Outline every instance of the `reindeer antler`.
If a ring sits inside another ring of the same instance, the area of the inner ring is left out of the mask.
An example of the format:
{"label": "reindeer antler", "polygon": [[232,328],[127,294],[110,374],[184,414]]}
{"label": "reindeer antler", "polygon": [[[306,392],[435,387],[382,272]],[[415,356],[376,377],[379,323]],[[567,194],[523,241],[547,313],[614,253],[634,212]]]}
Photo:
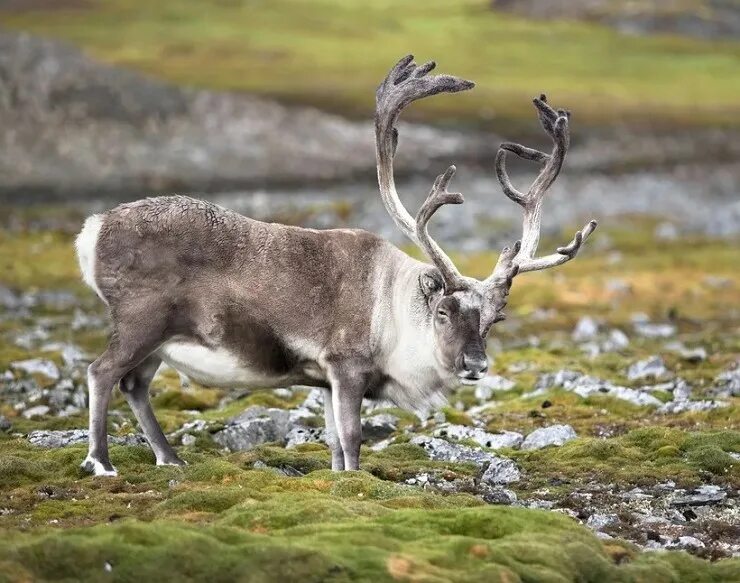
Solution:
{"label": "reindeer antler", "polygon": [[[497,154],[495,164],[496,174],[506,196],[521,206],[524,210],[522,239],[515,247],[517,251],[506,248],[502,253],[492,275],[486,280],[495,285],[501,285],[502,272],[513,264],[517,266],[516,273],[546,269],[565,263],[576,256],[583,243],[596,227],[597,223],[592,220],[576,233],[572,241],[568,245],[556,248],[556,253],[537,258],[534,257],[539,243],[541,224],[541,209],[544,196],[559,174],[569,146],[569,124],[570,112],[562,109],[554,110],[547,102],[545,94],[533,100],[543,129],[552,138],[554,145],[550,155],[515,143],[502,143]],[[506,171],[505,162],[507,151],[524,159],[544,164],[543,168],[525,195],[513,186]]]}
{"label": "reindeer antler", "polygon": [[382,199],[386,209],[400,230],[423,250],[441,273],[448,293],[461,287],[463,280],[453,263],[427,232],[427,223],[436,210],[446,204],[459,204],[464,201],[460,193],[448,193],[446,188],[455,171],[454,165],[443,174],[437,177],[429,196],[414,220],[401,201],[396,190],[393,173],[393,161],[398,141],[398,132],[395,125],[402,110],[415,100],[445,92],[452,93],[471,89],[475,83],[457,77],[446,75],[427,76],[435,67],[433,60],[417,67],[411,54],[397,63],[377,89],[375,122],[376,134],[376,150],[378,178]]}

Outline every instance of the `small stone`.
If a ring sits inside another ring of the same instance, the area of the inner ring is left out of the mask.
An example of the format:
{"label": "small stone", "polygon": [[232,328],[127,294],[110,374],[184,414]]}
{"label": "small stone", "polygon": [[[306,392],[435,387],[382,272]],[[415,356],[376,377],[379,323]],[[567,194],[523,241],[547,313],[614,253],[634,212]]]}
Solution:
{"label": "small stone", "polygon": [[301,426],[299,425],[290,429],[287,436],[286,448],[292,448],[300,444],[323,442],[325,438],[323,428],[317,428]]}
{"label": "small stone", "polygon": [[544,409],[549,408],[552,406],[552,402],[548,400],[546,400],[542,402],[541,407]]}
{"label": "small stone", "polygon": [[603,343],[603,349],[606,351],[614,351],[623,349],[628,347],[630,343],[628,336],[622,331],[618,329],[613,329],[609,332],[607,340]]}
{"label": "small stone", "polygon": [[5,417],[6,416],[0,415],[0,432],[9,432],[12,427],[12,426],[11,422]]}
{"label": "small stone", "polygon": [[490,400],[495,392],[499,392],[511,390],[515,386],[515,382],[498,375],[487,375],[476,384],[475,389],[475,397],[480,402],[485,402]]}
{"label": "small stone", "polygon": [[555,425],[538,429],[527,435],[520,449],[526,450],[541,449],[548,446],[560,446],[569,441],[577,438],[577,434],[570,425]]}
{"label": "small stone", "polygon": [[187,433],[184,433],[181,438],[181,442],[183,446],[190,447],[194,446],[197,440],[196,437],[191,434]]}
{"label": "small stone", "polygon": [[594,513],[586,520],[586,525],[593,530],[601,530],[609,526],[619,524],[619,517],[615,514],[604,514]]}
{"label": "small stone", "polygon": [[667,544],[665,548],[675,548],[692,549],[696,550],[705,548],[705,544],[700,540],[695,537],[691,536],[680,536],[676,542]]}
{"label": "small stone", "polygon": [[519,481],[521,477],[520,471],[513,460],[507,458],[495,457],[489,464],[481,476],[481,482],[491,485],[507,484]]}
{"label": "small stone", "polygon": [[381,413],[366,418],[362,420],[362,435],[363,441],[377,441],[386,438],[393,433],[397,429],[400,419],[394,415],[386,413]]}
{"label": "small stone", "polygon": [[293,395],[293,391],[287,388],[278,388],[273,390],[273,394],[278,397],[284,399],[290,399]]}
{"label": "small stone", "polygon": [[288,434],[289,412],[281,409],[269,409],[262,407],[250,407],[240,415],[232,419],[229,424],[221,431],[213,435],[214,442],[231,451],[247,451],[259,445],[270,442],[284,442]]}
{"label": "small stone", "polygon": [[599,329],[599,325],[592,317],[585,316],[580,318],[575,327],[572,333],[572,339],[576,342],[582,342],[593,339],[598,335]]}
{"label": "small stone", "polygon": [[11,368],[22,372],[30,376],[35,375],[39,375],[51,381],[55,381],[59,380],[60,376],[59,370],[54,362],[46,359],[34,358],[10,363]]}
{"label": "small stone", "polygon": [[727,396],[740,396],[740,362],[735,362],[729,369],[717,375],[714,381],[716,389]]}
{"label": "small stone", "polygon": [[24,418],[28,419],[32,419],[50,414],[50,407],[43,405],[38,405],[25,410],[22,414]]}
{"label": "small stone", "polygon": [[726,402],[710,400],[698,400],[696,401],[684,400],[673,401],[663,404],[657,411],[658,413],[665,414],[676,414],[686,412],[697,412],[710,410],[727,406],[730,404]]}
{"label": "small stone", "polygon": [[[27,437],[28,441],[35,446],[45,448],[58,448],[88,442],[88,430],[84,429],[74,429],[72,430],[42,430],[32,431]],[[111,443],[130,446],[131,445],[141,446],[147,443],[143,435],[135,434],[131,434],[123,436],[109,436],[108,438]]]}
{"label": "small stone", "polygon": [[445,424],[436,429],[434,434],[438,437],[457,439],[471,439],[481,446],[493,449],[508,448],[518,448],[522,443],[524,438],[520,433],[508,431],[504,431],[496,433],[487,432],[479,428],[453,424]]}
{"label": "small stone", "polygon": [[110,562],[105,562],[104,565],[104,571],[107,572],[112,572],[113,568],[113,567]]}
{"label": "small stone", "polygon": [[698,488],[692,493],[683,495],[679,494],[675,495],[670,499],[669,503],[673,506],[681,507],[686,506],[701,506],[717,504],[722,502],[726,499],[727,495],[719,486],[709,485],[705,485]]}
{"label": "small stone", "polygon": [[648,378],[659,378],[669,373],[662,358],[658,356],[652,356],[648,358],[637,362],[629,367],[627,374],[629,380],[638,380]]}
{"label": "small stone", "polygon": [[674,336],[676,333],[676,327],[672,324],[662,324],[647,322],[635,322],[633,325],[635,332],[639,335],[646,338],[668,338]]}
{"label": "small stone", "polygon": [[437,461],[457,462],[460,463],[467,462],[472,463],[480,467],[485,467],[498,457],[481,449],[451,443],[442,439],[422,435],[411,438],[410,443],[420,446],[426,450],[430,459]]}
{"label": "small stone", "polygon": [[482,495],[483,500],[488,504],[499,505],[512,505],[517,501],[517,497],[515,493],[509,489],[498,487],[493,487],[489,488],[485,488]]}

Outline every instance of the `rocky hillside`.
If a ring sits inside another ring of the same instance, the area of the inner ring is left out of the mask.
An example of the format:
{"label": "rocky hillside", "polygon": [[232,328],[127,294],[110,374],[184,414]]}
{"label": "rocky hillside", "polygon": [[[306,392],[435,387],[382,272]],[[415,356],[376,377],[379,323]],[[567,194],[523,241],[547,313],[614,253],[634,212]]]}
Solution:
{"label": "rocky hillside", "polygon": [[568,19],[602,23],[628,34],[640,34],[663,33],[692,36],[710,39],[740,39],[740,4],[735,0],[644,0],[616,2],[612,0],[491,0],[492,8],[539,19]]}
{"label": "rocky hillside", "polygon": [[[352,122],[308,108],[292,108],[245,95],[182,89],[91,60],[71,46],[22,34],[0,31],[0,150],[0,193],[15,202],[36,194],[48,198],[56,195],[73,196],[110,194],[140,196],[155,191],[227,189],[247,185],[312,182],[341,179],[362,173],[372,176],[375,164],[371,111],[365,123]],[[402,131],[403,146],[397,159],[400,171],[425,168],[435,157],[458,158],[482,154],[483,144],[455,132],[447,132],[420,126],[406,126]]]}

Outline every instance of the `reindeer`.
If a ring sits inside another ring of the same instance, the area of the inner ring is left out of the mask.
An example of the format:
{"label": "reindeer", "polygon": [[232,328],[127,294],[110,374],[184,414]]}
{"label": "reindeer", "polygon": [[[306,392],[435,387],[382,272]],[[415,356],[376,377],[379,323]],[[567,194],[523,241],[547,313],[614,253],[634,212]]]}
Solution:
{"label": "reindeer", "polygon": [[[472,82],[448,75],[431,75],[435,62],[417,66],[409,55],[399,61],[377,89],[375,124],[378,181],[384,206],[400,230],[427,255],[431,265],[412,258],[387,241],[366,231],[353,229],[316,230],[257,221],[212,204],[183,196],[148,198],[88,217],[75,243],[83,279],[109,307],[113,330],[106,350],[89,366],[89,452],[81,467],[97,475],[117,475],[107,452],[107,411],[113,389],[118,383],[155,454],[157,465],[184,464],[164,435],[149,402],[149,385],[161,362],[207,386],[271,388],[300,383],[324,388],[326,435],[334,470],[356,470],[359,466],[361,435],[360,409],[363,398],[388,400],[403,408],[415,409],[440,404],[454,386],[477,383],[487,373],[486,339],[492,326],[502,318],[513,278],[519,273],[549,268],[572,260],[597,224],[591,220],[568,244],[549,256],[537,257],[543,196],[559,174],[569,145],[569,112],[552,109],[543,95],[533,101],[542,126],[554,143],[550,154],[512,143],[502,144],[496,158],[496,172],[505,194],[524,209],[522,241],[504,248],[490,276],[481,281],[462,275],[428,232],[428,222],[441,206],[463,203],[463,195],[446,190],[455,172],[454,165],[437,177],[427,198],[413,219],[400,200],[394,183],[393,162],[398,140],[396,123],[402,110],[415,100],[441,93],[455,93],[473,88]],[[514,189],[504,167],[507,151],[544,166],[526,194]]]}

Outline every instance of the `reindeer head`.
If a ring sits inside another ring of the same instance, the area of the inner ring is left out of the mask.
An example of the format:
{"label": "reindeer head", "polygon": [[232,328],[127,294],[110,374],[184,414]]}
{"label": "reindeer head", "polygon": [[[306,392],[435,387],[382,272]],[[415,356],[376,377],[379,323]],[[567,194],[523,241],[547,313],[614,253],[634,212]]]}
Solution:
{"label": "reindeer head", "polygon": [[[505,194],[523,208],[523,237],[512,246],[504,248],[490,276],[482,281],[461,275],[451,260],[429,234],[427,226],[430,219],[440,207],[450,204],[461,204],[464,200],[462,194],[448,192],[447,188],[455,172],[454,165],[437,177],[427,198],[414,219],[403,206],[396,190],[393,174],[393,160],[398,142],[398,132],[395,125],[402,110],[413,101],[443,92],[450,93],[468,90],[475,86],[472,82],[448,75],[427,75],[436,66],[433,61],[417,67],[411,54],[398,62],[378,88],[376,95],[376,149],[379,185],[384,205],[400,230],[423,250],[433,265],[419,276],[419,290],[434,332],[436,354],[441,365],[447,370],[453,371],[464,382],[476,382],[487,372],[486,339],[493,324],[506,318],[503,313],[513,278],[519,273],[544,269],[565,263],[576,256],[583,242],[596,227],[596,221],[590,221],[566,246],[558,248],[554,254],[535,258],[540,235],[541,209],[544,196],[560,172],[569,144],[569,111],[551,109],[544,94],[534,100],[541,124],[554,143],[552,152],[548,154],[513,143],[502,143],[496,157],[496,173]],[[543,168],[525,195],[512,186],[505,169],[506,152],[543,164]]]}

